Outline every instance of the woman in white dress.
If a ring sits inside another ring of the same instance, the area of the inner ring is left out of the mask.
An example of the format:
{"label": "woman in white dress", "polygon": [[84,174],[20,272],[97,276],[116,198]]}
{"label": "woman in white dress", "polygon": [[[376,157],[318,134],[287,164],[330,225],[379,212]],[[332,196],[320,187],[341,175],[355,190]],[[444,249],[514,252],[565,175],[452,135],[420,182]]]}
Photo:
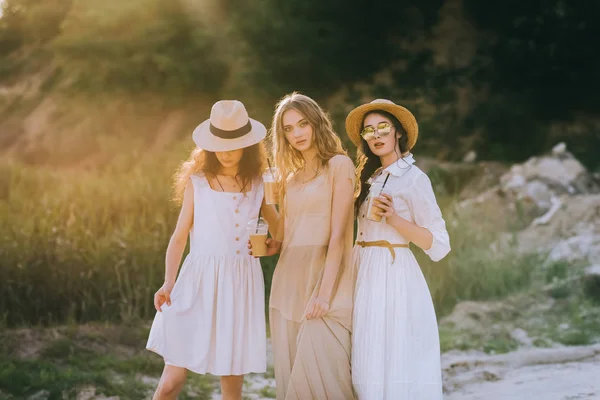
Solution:
{"label": "woman in white dress", "polygon": [[[213,106],[210,118],[197,127],[192,135],[197,147],[175,176],[176,195],[183,200],[178,222],[167,248],[165,282],[155,295],[154,302],[157,311],[146,347],[164,357],[165,368],[153,399],[176,399],[184,384],[188,370],[200,374],[220,375],[223,400],[241,399],[243,374],[266,372],[266,332],[264,308],[264,284],[261,266],[258,260],[247,254],[246,245],[248,240],[247,223],[258,216],[260,211],[271,227],[277,226],[277,212],[273,206],[266,206],[263,201],[264,193],[261,175],[265,158],[261,142],[266,134],[266,129],[260,122],[250,119],[242,103],[235,101],[220,101]],[[177,272],[189,235],[190,249],[177,279]]]}
{"label": "woman in white dress", "polygon": [[[439,337],[435,312],[429,289],[418,264],[409,247],[410,242],[421,248],[434,261],[438,261],[447,255],[450,250],[449,237],[428,176],[417,167],[410,151],[416,142],[418,134],[418,124],[410,111],[387,100],[377,100],[354,109],[346,118],[346,130],[351,140],[358,148],[358,173],[360,177],[360,193],[355,202],[358,218],[357,239],[353,255],[353,264],[357,270],[353,317],[352,380],[359,400],[440,400],[442,396]],[[376,193],[377,214],[384,218],[379,222],[367,218],[368,198],[371,185],[375,188],[383,185],[383,192]]]}

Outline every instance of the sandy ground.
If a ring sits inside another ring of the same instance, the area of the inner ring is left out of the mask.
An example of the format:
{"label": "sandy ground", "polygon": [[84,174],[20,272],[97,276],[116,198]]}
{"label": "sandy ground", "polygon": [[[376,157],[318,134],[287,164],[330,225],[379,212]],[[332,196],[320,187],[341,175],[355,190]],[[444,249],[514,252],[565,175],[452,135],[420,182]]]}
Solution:
{"label": "sandy ground", "polygon": [[[523,349],[502,355],[490,355],[475,351],[467,352],[451,351],[443,354],[442,359],[445,393],[444,400],[553,400],[600,399],[600,345],[588,346],[560,347],[547,349],[539,348]],[[258,375],[247,377],[245,394],[248,399],[259,400],[268,399],[258,394],[259,389],[268,386],[274,387],[274,380]],[[221,399],[220,395],[216,394],[213,399]]]}
{"label": "sandy ground", "polygon": [[565,347],[550,349],[525,349],[502,355],[492,356],[475,353],[446,353],[443,357],[444,379],[447,392],[445,400],[505,400],[509,399],[550,400],[600,399],[600,344],[595,346]]}

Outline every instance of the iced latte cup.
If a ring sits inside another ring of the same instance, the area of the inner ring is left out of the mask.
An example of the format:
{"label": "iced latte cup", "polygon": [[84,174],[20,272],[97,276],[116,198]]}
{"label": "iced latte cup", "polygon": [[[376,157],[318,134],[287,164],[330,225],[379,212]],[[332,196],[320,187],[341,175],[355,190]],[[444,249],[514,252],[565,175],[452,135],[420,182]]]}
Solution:
{"label": "iced latte cup", "polygon": [[263,175],[264,188],[265,194],[265,200],[266,204],[270,205],[274,205],[278,203],[278,182],[276,176],[276,171],[272,168],[268,168]]}
{"label": "iced latte cup", "polygon": [[375,182],[371,185],[367,199],[367,219],[372,221],[379,222],[382,220],[383,216],[376,213],[384,211],[383,209],[377,206],[376,198],[381,196],[384,192],[385,185],[387,181],[388,175],[383,183],[379,182]]}
{"label": "iced latte cup", "polygon": [[254,218],[248,222],[247,229],[249,233],[249,237],[252,247],[252,255],[258,257],[267,255],[267,248],[266,241],[268,237],[268,225],[263,218]]}

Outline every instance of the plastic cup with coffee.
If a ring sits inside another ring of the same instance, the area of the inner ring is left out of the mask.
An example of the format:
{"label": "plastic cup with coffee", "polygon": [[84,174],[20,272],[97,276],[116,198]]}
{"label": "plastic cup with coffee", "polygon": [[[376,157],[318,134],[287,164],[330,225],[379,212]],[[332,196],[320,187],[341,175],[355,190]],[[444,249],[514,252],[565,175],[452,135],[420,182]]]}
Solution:
{"label": "plastic cup with coffee", "polygon": [[373,202],[384,193],[385,183],[386,185],[389,174],[383,182],[375,182],[371,185],[369,193],[367,199],[368,202],[367,207],[367,219],[372,221],[379,222],[382,220],[383,216],[376,213],[384,211]]}
{"label": "plastic cup with coffee", "polygon": [[263,218],[259,217],[250,220],[247,225],[247,230],[249,233],[249,237],[252,247],[252,255],[258,257],[267,255],[267,246],[266,242],[268,237],[268,224]]}
{"label": "plastic cup with coffee", "polygon": [[266,204],[270,205],[274,205],[278,203],[278,199],[279,185],[276,175],[276,172],[274,168],[269,167],[263,175],[264,188],[265,192],[265,200]]}

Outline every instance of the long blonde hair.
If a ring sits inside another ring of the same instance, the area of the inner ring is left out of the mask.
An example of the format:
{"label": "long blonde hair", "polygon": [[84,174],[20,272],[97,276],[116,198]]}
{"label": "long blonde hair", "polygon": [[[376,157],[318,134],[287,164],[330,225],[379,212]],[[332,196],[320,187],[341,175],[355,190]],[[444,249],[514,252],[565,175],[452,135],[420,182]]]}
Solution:
{"label": "long blonde hair", "polygon": [[[173,185],[174,191],[173,200],[178,204],[182,203],[185,190],[188,180],[192,174],[202,173],[208,177],[217,175],[221,169],[221,165],[217,158],[215,153],[196,147],[192,151],[188,159],[181,163],[173,178]],[[245,148],[238,168],[238,174],[245,186],[254,179],[260,177],[264,168],[266,158],[263,144],[261,142]]]}
{"label": "long blonde hair", "polygon": [[317,157],[320,162],[319,168],[323,169],[331,158],[337,155],[348,155],[343,148],[341,140],[334,131],[332,122],[327,112],[320,107],[316,101],[305,95],[294,92],[282,98],[277,104],[270,131],[272,151],[281,179],[280,195],[284,196],[287,179],[304,166],[305,162],[300,152],[292,147],[288,141],[283,130],[283,116],[286,111],[293,109],[300,113],[308,122],[313,129],[313,136],[312,140],[317,149]]}

